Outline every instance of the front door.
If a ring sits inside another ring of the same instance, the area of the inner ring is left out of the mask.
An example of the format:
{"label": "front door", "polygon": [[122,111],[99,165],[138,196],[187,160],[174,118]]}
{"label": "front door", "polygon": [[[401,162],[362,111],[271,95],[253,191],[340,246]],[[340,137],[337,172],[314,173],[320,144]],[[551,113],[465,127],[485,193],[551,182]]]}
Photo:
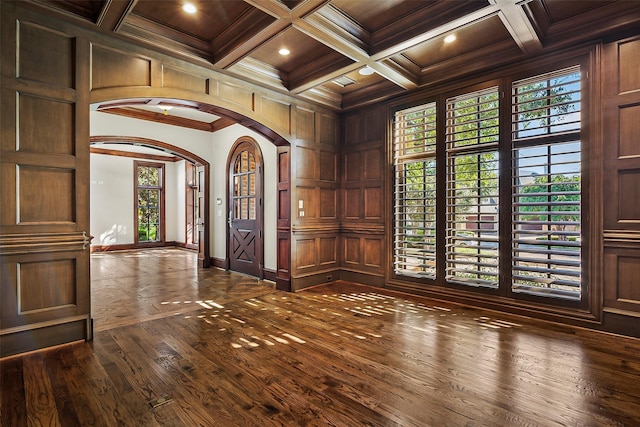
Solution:
{"label": "front door", "polygon": [[229,266],[231,270],[262,278],[264,274],[263,255],[263,227],[262,158],[259,148],[254,140],[248,137],[243,137],[238,140],[231,151],[229,162],[229,183],[228,242]]}

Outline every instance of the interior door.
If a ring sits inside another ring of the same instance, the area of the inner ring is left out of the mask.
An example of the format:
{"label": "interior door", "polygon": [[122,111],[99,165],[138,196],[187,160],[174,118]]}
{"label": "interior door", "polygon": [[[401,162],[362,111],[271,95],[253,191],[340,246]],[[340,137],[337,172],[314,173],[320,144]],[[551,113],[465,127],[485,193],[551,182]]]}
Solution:
{"label": "interior door", "polygon": [[229,169],[229,183],[228,242],[229,266],[231,270],[262,278],[264,273],[263,258],[263,245],[262,238],[263,234],[262,177],[262,161],[260,152],[254,141],[246,139],[238,141],[230,154]]}

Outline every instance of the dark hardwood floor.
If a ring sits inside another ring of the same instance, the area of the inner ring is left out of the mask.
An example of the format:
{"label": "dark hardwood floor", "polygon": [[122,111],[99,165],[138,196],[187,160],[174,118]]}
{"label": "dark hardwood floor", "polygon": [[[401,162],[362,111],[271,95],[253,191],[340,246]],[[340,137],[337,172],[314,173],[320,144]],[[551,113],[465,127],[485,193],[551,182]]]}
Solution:
{"label": "dark hardwood floor", "polygon": [[340,282],[294,294],[278,292],[271,283],[216,269],[197,270],[195,255],[185,251],[164,249],[93,255],[92,264],[92,293],[96,335],[92,343],[78,343],[0,361],[2,426],[316,426],[640,426],[640,341],[453,305],[446,303]]}

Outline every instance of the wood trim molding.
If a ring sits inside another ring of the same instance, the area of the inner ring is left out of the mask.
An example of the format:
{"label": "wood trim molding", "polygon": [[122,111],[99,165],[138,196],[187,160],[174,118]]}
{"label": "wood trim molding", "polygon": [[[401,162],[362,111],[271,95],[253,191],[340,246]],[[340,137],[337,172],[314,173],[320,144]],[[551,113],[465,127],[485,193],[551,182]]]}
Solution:
{"label": "wood trim molding", "polygon": [[97,136],[91,136],[89,141],[91,145],[102,143],[116,144],[133,145],[143,146],[148,148],[161,149],[174,155],[189,161],[197,165],[209,165],[209,162],[191,152],[177,146],[157,140],[148,138],[127,136],[95,135]]}
{"label": "wood trim molding", "polygon": [[15,254],[27,254],[85,250],[91,241],[91,237],[83,232],[61,233],[21,234],[14,234],[0,235],[0,255],[5,256]]}
{"label": "wood trim molding", "polygon": [[176,116],[174,115],[166,115],[159,113],[143,110],[132,107],[112,107],[97,110],[100,112],[117,115],[137,119],[149,121],[157,123],[170,125],[209,132],[214,132],[214,122],[209,123],[200,121]]}
{"label": "wood trim molding", "polygon": [[167,156],[155,155],[146,153],[128,152],[130,151],[113,150],[91,146],[90,149],[90,154],[97,154],[115,156],[124,157],[154,161],[172,162],[176,162],[184,160],[176,156]]}

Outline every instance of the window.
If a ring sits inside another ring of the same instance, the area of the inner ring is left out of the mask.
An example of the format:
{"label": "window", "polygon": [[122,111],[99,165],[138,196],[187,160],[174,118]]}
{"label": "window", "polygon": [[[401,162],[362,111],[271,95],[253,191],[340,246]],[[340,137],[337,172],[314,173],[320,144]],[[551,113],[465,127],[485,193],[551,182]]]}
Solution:
{"label": "window", "polygon": [[136,178],[136,217],[137,243],[144,243],[163,242],[163,229],[162,218],[164,217],[163,206],[164,165],[139,162],[135,162]]}
{"label": "window", "polygon": [[[577,66],[513,82],[451,97],[440,97],[442,101],[396,111],[394,118],[393,150],[394,166],[393,268],[395,275],[423,279],[428,283],[447,286],[470,286],[497,291],[500,295],[518,298],[551,297],[582,302],[583,290],[582,204],[585,191],[582,175],[581,106],[581,71]],[[510,88],[511,94],[505,98],[499,87]],[[443,135],[436,135],[436,129],[443,129]],[[510,123],[500,123],[510,117]],[[445,103],[440,109],[436,103]]]}
{"label": "window", "polygon": [[394,154],[395,174],[394,241],[395,273],[435,278],[436,272],[436,158],[436,111],[435,103],[397,112],[395,116],[395,143]]}
{"label": "window", "polygon": [[233,219],[249,220],[256,220],[256,164],[254,154],[250,151],[242,151],[237,157],[233,169],[233,192],[232,197],[233,213]]}
{"label": "window", "polygon": [[479,92],[475,92],[447,100],[447,213],[446,276],[447,280],[468,284],[498,287],[498,154],[499,132],[499,93],[496,87]]}
{"label": "window", "polygon": [[513,83],[513,179],[512,234],[512,288],[514,292],[545,293],[579,300],[581,293],[581,152],[580,129],[580,72],[577,67]]}

